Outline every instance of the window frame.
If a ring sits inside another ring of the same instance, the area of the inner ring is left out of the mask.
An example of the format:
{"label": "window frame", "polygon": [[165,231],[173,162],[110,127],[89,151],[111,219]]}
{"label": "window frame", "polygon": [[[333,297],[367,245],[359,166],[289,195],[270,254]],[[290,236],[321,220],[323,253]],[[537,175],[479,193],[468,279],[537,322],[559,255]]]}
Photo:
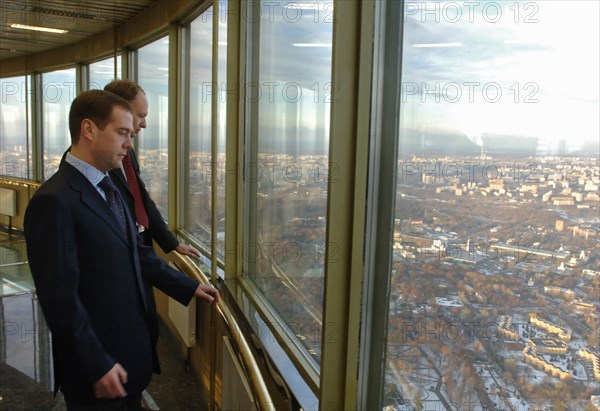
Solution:
{"label": "window frame", "polygon": [[377,2],[375,8],[375,25],[373,67],[373,84],[371,116],[370,143],[369,189],[367,200],[367,219],[365,235],[365,283],[363,291],[363,309],[360,315],[361,321],[366,326],[361,329],[361,343],[359,369],[359,385],[357,402],[360,409],[383,409],[383,392],[385,384],[385,378],[391,271],[392,261],[391,245],[393,240],[393,230],[388,229],[394,226],[395,195],[398,149],[399,123],[397,117],[400,107],[400,93],[402,62],[402,37],[403,29],[402,12],[404,8],[404,1],[396,2]]}

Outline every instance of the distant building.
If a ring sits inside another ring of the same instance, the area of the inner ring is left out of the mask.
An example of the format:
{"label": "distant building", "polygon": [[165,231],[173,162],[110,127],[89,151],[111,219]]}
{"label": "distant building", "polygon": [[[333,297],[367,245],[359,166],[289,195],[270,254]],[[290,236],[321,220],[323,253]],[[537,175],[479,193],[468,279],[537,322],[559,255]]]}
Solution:
{"label": "distant building", "polygon": [[597,192],[598,190],[598,185],[593,182],[588,180],[585,185],[584,187],[584,191]]}
{"label": "distant building", "polygon": [[499,317],[498,322],[498,335],[503,337],[507,340],[512,341],[519,341],[519,336],[518,332],[511,328],[512,320],[511,316],[505,315]]}
{"label": "distant building", "polygon": [[536,185],[526,185],[526,184],[520,187],[520,189],[521,192],[530,192],[533,194],[537,194],[538,192],[538,186]]}
{"label": "distant building", "polygon": [[527,346],[532,348],[534,352],[538,354],[559,355],[568,354],[568,345],[558,340],[550,338],[535,338],[533,339],[528,339]]}
{"label": "distant building", "polygon": [[567,371],[563,370],[555,365],[546,361],[544,358],[535,353],[535,352],[532,348],[528,346],[523,351],[525,362],[546,373],[550,375],[563,381],[571,379],[571,374]]}
{"label": "distant building", "polygon": [[562,220],[556,220],[555,225],[556,232],[557,231],[563,231],[564,229],[564,221]]}
{"label": "distant building", "polygon": [[585,237],[586,239],[590,236],[594,236],[596,235],[596,231],[591,227],[586,227],[574,226],[568,229],[573,231],[573,235],[574,237],[578,235]]}
{"label": "distant building", "polygon": [[497,181],[499,182],[490,182],[489,185],[489,190],[492,191],[496,190],[499,191],[504,191],[504,183],[501,181]]}
{"label": "distant building", "polygon": [[554,334],[557,335],[558,339],[564,342],[570,341],[572,334],[572,330],[567,330],[555,325],[552,323],[543,319],[539,318],[536,313],[530,313],[530,323],[539,328],[545,331],[550,334]]}
{"label": "distant building", "polygon": [[595,381],[600,382],[600,358],[598,354],[591,351],[585,348],[581,348],[577,353],[579,357],[589,361],[591,361],[593,370],[594,378]]}
{"label": "distant building", "polygon": [[543,291],[547,294],[554,296],[560,296],[564,298],[565,299],[573,299],[575,296],[575,291],[571,290],[565,288],[553,286],[545,286]]}
{"label": "distant building", "polygon": [[550,199],[552,195],[552,191],[548,191],[542,195],[542,201],[544,202],[548,202]]}
{"label": "distant building", "polygon": [[564,205],[574,205],[575,203],[575,199],[569,196],[553,196],[551,199],[553,205],[559,206]]}
{"label": "distant building", "polygon": [[593,313],[597,310],[594,304],[590,303],[580,300],[575,300],[570,303],[573,308],[584,313],[589,314]]}

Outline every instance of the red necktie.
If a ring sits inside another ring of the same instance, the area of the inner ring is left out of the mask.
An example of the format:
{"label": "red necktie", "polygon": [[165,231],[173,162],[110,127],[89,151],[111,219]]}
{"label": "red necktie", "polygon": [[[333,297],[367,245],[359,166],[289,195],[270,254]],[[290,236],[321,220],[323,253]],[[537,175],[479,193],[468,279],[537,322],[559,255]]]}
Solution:
{"label": "red necktie", "polygon": [[135,206],[135,210],[138,223],[146,228],[150,227],[149,226],[149,220],[143,203],[139,186],[137,178],[135,173],[130,159],[127,154],[123,159],[122,163],[129,186],[131,192],[134,198]]}

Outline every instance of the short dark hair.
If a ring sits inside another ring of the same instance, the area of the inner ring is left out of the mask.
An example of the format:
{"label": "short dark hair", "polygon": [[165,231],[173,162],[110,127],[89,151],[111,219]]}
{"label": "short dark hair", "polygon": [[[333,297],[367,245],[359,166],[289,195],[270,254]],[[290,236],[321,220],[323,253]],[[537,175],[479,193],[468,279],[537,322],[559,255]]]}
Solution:
{"label": "short dark hair", "polygon": [[140,91],[145,94],[145,92],[139,85],[134,82],[130,80],[124,80],[116,79],[108,83],[104,88],[104,90],[109,91],[123,98],[128,101],[134,101],[137,95]]}
{"label": "short dark hair", "polygon": [[94,122],[99,129],[103,130],[111,119],[114,107],[120,107],[131,113],[132,111],[128,102],[124,99],[113,93],[102,90],[89,90],[84,91],[73,100],[69,114],[69,128],[72,144],[76,144],[79,140],[81,128],[81,124],[84,119],[88,119]]}

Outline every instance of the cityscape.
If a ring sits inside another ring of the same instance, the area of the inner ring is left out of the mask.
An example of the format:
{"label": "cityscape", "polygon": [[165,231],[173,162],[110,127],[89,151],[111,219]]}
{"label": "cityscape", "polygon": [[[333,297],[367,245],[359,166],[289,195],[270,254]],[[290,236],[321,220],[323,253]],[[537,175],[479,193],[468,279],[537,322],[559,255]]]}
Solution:
{"label": "cityscape", "polygon": [[[398,159],[388,338],[385,410],[595,410],[600,392],[599,329],[600,282],[599,201],[600,170],[597,157],[508,157],[484,155],[483,151],[478,155],[426,157],[420,154]],[[323,330],[322,313],[324,258],[335,258],[335,244],[325,244],[328,181],[336,176],[335,165],[328,164],[326,155],[261,154],[256,165],[246,166],[242,175],[256,186],[256,241],[244,245],[243,255],[253,281],[269,298],[298,344],[302,344],[318,365],[322,339],[336,331]],[[210,175],[216,171],[219,186],[225,182],[224,157],[215,170],[208,167],[210,153],[193,152],[189,157],[189,231],[207,245],[210,239]],[[166,156],[155,150],[140,153],[141,167],[154,171],[145,182],[158,201],[166,186]],[[13,161],[25,168],[21,149],[3,150],[3,165]],[[219,190],[218,205],[224,208],[223,190]],[[57,165],[59,156],[48,161]],[[217,246],[225,246],[221,236]]]}
{"label": "cityscape", "polygon": [[[594,410],[600,388],[598,308],[600,291],[599,234],[599,197],[600,171],[596,157],[549,157],[501,158],[481,154],[477,156],[427,157],[415,155],[398,161],[396,215],[394,231],[385,398],[387,410]],[[284,320],[296,343],[303,344],[318,365],[322,339],[335,335],[335,328],[322,330],[322,294],[325,257],[335,258],[335,244],[325,244],[327,184],[336,171],[323,155],[260,154],[253,176],[243,174],[256,185],[256,241],[243,247],[245,261],[252,270],[250,277],[266,295]],[[208,187],[205,174],[199,171],[195,176]]]}
{"label": "cityscape", "polygon": [[600,291],[598,187],[600,176],[597,157],[561,157],[493,158],[482,154],[476,157],[413,157],[399,162],[393,253],[394,257],[388,338],[388,362],[386,394],[387,410],[592,410],[600,389],[598,306]]}

